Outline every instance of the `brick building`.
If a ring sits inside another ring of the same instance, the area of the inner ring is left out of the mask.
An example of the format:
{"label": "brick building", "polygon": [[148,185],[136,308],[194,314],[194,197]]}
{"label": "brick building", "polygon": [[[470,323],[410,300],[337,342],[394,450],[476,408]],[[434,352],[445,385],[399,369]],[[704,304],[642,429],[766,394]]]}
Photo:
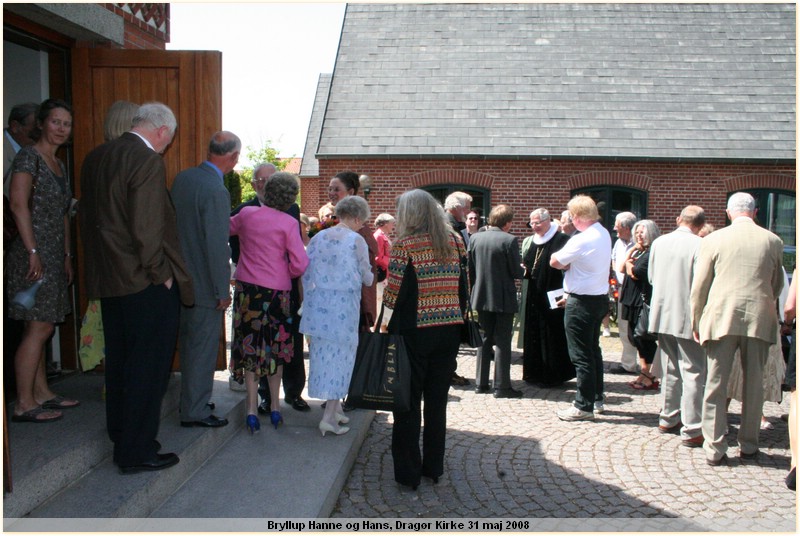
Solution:
{"label": "brick building", "polygon": [[667,232],[682,207],[692,202],[703,206],[715,226],[724,226],[726,197],[738,190],[749,190],[759,199],[760,221],[781,236],[787,246],[795,246],[796,137],[795,106],[795,5],[784,4],[348,4],[333,73],[320,75],[301,171],[303,208],[310,214],[327,201],[327,179],[345,168],[370,176],[374,184],[368,196],[373,213],[393,212],[395,196],[410,188],[425,188],[440,199],[453,190],[468,191],[485,214],[497,203],[510,203],[518,214],[511,232],[524,237],[527,213],[541,205],[558,214],[573,194],[586,192],[602,203],[604,223],[611,228],[615,214],[626,209],[653,220]]}

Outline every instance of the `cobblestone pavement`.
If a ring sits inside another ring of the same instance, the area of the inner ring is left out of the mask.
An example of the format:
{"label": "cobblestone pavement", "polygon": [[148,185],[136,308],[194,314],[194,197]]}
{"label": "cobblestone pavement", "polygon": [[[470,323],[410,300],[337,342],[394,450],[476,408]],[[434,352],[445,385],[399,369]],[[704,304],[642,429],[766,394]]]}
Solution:
{"label": "cobblestone pavement", "polygon": [[[632,376],[605,374],[606,411],[593,422],[561,422],[555,413],[574,399],[575,380],[559,388],[542,389],[521,382],[521,353],[515,351],[512,364],[512,380],[524,393],[523,399],[500,399],[474,393],[475,350],[462,347],[458,360],[458,372],[473,380],[471,387],[451,387],[449,407],[445,474],[436,485],[424,477],[417,492],[394,483],[391,450],[391,414],[378,411],[331,517],[350,518],[546,518],[611,518],[611,524],[623,522],[621,530],[664,530],[669,525],[675,530],[725,530],[794,531],[796,527],[796,497],[783,483],[790,461],[787,423],[780,416],[788,412],[788,403],[765,403],[765,413],[775,429],[761,432],[761,453],[756,462],[740,462],[735,437],[740,406],[735,400],[730,406],[729,466],[711,467],[706,464],[703,449],[682,447],[678,435],[658,433],[657,427],[661,398],[660,391],[635,391],[627,385]],[[615,331],[614,336],[603,340],[605,367],[619,361],[621,347]],[[593,531],[611,528],[590,527]],[[642,518],[631,524],[630,518]]]}

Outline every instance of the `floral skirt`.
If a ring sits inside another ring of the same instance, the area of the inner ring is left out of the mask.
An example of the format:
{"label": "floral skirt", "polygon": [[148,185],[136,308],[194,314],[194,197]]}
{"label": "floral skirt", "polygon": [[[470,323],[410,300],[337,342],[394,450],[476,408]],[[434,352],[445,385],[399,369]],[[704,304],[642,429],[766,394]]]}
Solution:
{"label": "floral skirt", "polygon": [[244,372],[253,372],[258,377],[275,374],[278,366],[291,361],[294,349],[292,333],[292,325],[295,320],[290,313],[290,290],[275,290],[236,280],[233,304],[233,335],[230,370],[236,380],[242,384],[244,380]]}

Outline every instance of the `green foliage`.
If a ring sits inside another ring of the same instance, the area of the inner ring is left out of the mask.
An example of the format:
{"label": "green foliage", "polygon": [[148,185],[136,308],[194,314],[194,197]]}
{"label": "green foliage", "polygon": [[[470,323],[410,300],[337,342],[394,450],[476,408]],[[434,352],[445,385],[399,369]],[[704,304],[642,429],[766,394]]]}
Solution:
{"label": "green foliage", "polygon": [[223,177],[224,183],[230,194],[231,204],[231,209],[232,209],[239,205],[242,201],[242,189],[240,177],[237,172],[232,170]]}
{"label": "green foliage", "polygon": [[246,157],[254,166],[263,163],[273,163],[279,171],[283,170],[286,166],[288,161],[281,161],[278,156],[278,151],[270,146],[271,141],[267,139],[267,144],[260,149],[255,149],[250,146],[246,146]]}
{"label": "green foliage", "polygon": [[[225,176],[225,184],[230,193],[231,197],[232,209],[244,202],[252,199],[257,195],[251,183],[253,172],[252,167],[238,172],[233,171]],[[278,151],[270,145],[269,139],[266,145],[259,150],[247,145],[245,155],[249,162],[254,166],[267,162],[273,164],[279,171],[284,170],[290,160],[281,160],[278,156]],[[299,204],[300,200],[300,196],[298,193],[297,203]]]}

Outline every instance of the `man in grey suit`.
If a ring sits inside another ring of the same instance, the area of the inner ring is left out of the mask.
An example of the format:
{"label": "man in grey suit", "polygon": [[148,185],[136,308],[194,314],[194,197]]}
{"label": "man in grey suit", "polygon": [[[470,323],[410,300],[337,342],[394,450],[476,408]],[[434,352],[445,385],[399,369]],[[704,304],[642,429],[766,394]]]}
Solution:
{"label": "man in grey suit", "polygon": [[206,162],[177,174],[171,192],[176,212],[181,250],[195,284],[195,306],[182,308],[179,336],[179,344],[181,371],[181,426],[221,427],[229,422],[212,414],[210,401],[220,333],[224,312],[231,303],[230,288],[230,249],[228,245],[229,230],[230,196],[223,182],[223,176],[234,168],[238,160],[241,148],[241,140],[231,132],[222,131],[214,134],[209,143]]}
{"label": "man in grey suit", "polygon": [[693,339],[689,301],[693,267],[697,250],[702,239],[696,235],[705,223],[704,210],[698,206],[686,206],[676,221],[678,228],[670,233],[659,237],[651,244],[648,271],[648,278],[653,287],[650,306],[649,331],[658,334],[658,344],[667,357],[663,383],[663,401],[658,428],[661,433],[668,433],[680,429],[682,444],[687,447],[700,447],[703,443],[701,424],[703,393],[706,375],[706,362],[704,349]]}
{"label": "man in grey suit", "polygon": [[471,306],[478,311],[480,324],[485,333],[478,374],[476,392],[488,392],[489,359],[492,354],[492,347],[496,344],[494,394],[495,398],[520,398],[523,392],[511,388],[510,377],[511,345],[514,314],[518,311],[518,306],[515,279],[520,279],[524,276],[518,239],[509,233],[514,214],[512,208],[507,205],[498,205],[492,209],[488,217],[486,231],[472,235],[468,249],[469,273],[472,285]]}
{"label": "man in grey suit", "polygon": [[782,258],[783,245],[780,238],[753,222],[756,211],[753,196],[737,191],[728,201],[727,212],[732,224],[703,238],[698,252],[691,292],[692,328],[695,339],[706,347],[708,368],[702,416],[702,427],[707,464],[714,466],[727,462],[727,418],[726,405],[727,387],[736,348],[740,350],[743,379],[743,406],[738,438],[741,459],[754,459],[757,455],[763,397],[762,372],[770,344],[776,344],[777,324],[776,302],[783,285]]}

